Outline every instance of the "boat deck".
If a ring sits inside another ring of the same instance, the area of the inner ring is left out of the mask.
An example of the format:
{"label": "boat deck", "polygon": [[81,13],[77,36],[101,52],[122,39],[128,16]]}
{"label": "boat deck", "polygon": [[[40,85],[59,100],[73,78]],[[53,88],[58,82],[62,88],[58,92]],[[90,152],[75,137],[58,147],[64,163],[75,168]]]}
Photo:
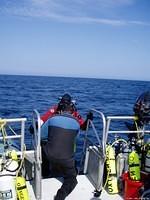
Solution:
{"label": "boat deck", "polygon": [[[94,188],[92,184],[90,182],[86,176],[87,175],[78,175],[77,177],[78,183],[74,190],[73,191],[66,199],[67,200],[79,200],[77,199],[86,200],[122,200],[123,198],[119,195],[118,194],[114,195],[110,195],[105,191],[103,189],[101,196],[98,198],[94,197]],[[53,200],[54,198],[54,196],[59,188],[60,188],[62,183],[61,182],[60,180],[54,178],[51,178],[47,179],[43,179],[42,182],[42,199],[40,200]],[[36,198],[32,196],[31,197],[32,200]],[[31,193],[30,191],[30,195],[34,195]]]}

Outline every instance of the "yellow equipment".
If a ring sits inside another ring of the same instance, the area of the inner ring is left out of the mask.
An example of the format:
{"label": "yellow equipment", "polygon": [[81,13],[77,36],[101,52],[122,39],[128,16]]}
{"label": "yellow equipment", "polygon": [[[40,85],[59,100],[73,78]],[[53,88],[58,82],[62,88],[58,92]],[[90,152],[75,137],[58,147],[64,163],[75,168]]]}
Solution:
{"label": "yellow equipment", "polygon": [[17,196],[19,200],[29,200],[30,199],[29,196],[26,184],[25,178],[20,176],[19,176],[17,177],[16,178],[16,186]]}
{"label": "yellow equipment", "polygon": [[18,158],[17,153],[15,150],[11,150],[10,154],[10,158],[11,156],[12,160],[16,160],[17,162]]}
{"label": "yellow equipment", "polygon": [[137,181],[139,181],[141,177],[140,176],[140,163],[139,156],[134,149],[129,155],[129,160],[128,158],[129,162],[129,174],[131,179]]}
{"label": "yellow equipment", "polygon": [[115,155],[115,151],[111,145],[108,145],[106,148],[106,161],[107,177],[107,185],[108,191],[110,194],[114,194],[118,193],[117,175],[116,170]]}

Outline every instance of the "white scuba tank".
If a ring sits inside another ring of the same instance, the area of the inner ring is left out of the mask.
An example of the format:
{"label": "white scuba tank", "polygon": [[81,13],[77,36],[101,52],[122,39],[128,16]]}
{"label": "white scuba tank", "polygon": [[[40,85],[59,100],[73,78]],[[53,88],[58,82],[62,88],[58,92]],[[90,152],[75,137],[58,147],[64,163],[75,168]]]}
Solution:
{"label": "white scuba tank", "polygon": [[[0,199],[4,199],[3,200],[7,199],[11,200],[15,200],[17,199],[16,192],[15,184],[16,180],[16,175],[15,177],[16,171],[15,171],[18,167],[18,165],[16,161],[11,161],[13,162],[8,161],[10,162],[6,163],[10,165],[6,167],[8,168],[6,169],[2,167],[1,166],[0,177]],[[10,171],[6,170],[9,169]],[[2,162],[1,163],[2,165]]]}
{"label": "white scuba tank", "polygon": [[123,153],[119,153],[116,158],[116,166],[117,174],[117,178],[120,178],[125,171],[125,166],[126,158],[124,154]]}
{"label": "white scuba tank", "polygon": [[15,184],[15,180],[16,182],[15,176],[8,175],[2,174],[4,175],[0,175],[0,199],[5,200],[17,200],[16,191]]}
{"label": "white scuba tank", "polygon": [[124,144],[122,152],[125,159],[124,163],[125,161],[124,166],[124,171],[128,171],[129,167],[128,162],[129,153],[131,152],[131,149],[130,149],[128,144]]}
{"label": "white scuba tank", "polygon": [[15,182],[16,184],[16,171],[18,168],[18,161],[11,158],[7,158],[7,160],[5,156],[4,156],[0,158],[0,199],[5,200],[17,200],[16,189]]}

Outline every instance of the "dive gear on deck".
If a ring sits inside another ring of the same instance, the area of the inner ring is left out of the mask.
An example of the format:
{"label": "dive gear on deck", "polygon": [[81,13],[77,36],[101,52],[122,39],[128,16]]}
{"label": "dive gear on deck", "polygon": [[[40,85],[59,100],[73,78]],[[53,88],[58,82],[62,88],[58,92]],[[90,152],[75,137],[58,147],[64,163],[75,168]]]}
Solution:
{"label": "dive gear on deck", "polygon": [[116,172],[115,154],[115,150],[114,149],[111,145],[107,145],[106,150],[106,161],[107,177],[108,175],[107,180],[107,185],[108,191],[110,194],[114,194],[118,193],[117,177]]}

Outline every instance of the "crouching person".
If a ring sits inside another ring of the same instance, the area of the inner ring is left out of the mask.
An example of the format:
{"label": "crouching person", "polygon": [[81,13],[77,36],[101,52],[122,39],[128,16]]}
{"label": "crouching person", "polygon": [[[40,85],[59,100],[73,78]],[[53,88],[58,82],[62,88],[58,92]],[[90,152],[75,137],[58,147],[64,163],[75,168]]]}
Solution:
{"label": "crouching person", "polygon": [[50,172],[53,176],[54,177],[59,176],[63,177],[63,183],[61,187],[57,192],[54,199],[57,200],[64,200],[73,190],[77,184],[77,171],[75,166],[74,153],[74,148],[76,137],[81,127],[84,131],[89,118],[89,114],[86,120],[81,120],[81,116],[79,116],[79,118],[74,116],[73,113],[75,108],[73,104],[72,105],[71,97],[65,99],[64,97],[69,97],[65,94],[62,98],[58,105],[57,112],[53,115],[42,125],[41,130],[41,134],[42,134],[48,133],[48,141],[44,144],[42,146],[42,156],[44,157],[42,167],[42,174],[46,173],[50,168]]}

